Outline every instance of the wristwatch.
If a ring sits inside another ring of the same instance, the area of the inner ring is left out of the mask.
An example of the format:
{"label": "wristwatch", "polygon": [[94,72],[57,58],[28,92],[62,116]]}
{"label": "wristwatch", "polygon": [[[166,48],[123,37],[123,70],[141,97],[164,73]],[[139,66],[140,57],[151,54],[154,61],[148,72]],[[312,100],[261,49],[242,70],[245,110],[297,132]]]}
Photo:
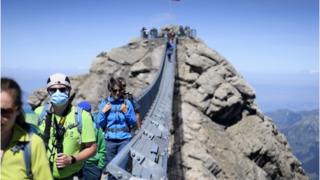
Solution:
{"label": "wristwatch", "polygon": [[71,155],[71,164],[77,163],[75,162],[77,161],[75,157]]}

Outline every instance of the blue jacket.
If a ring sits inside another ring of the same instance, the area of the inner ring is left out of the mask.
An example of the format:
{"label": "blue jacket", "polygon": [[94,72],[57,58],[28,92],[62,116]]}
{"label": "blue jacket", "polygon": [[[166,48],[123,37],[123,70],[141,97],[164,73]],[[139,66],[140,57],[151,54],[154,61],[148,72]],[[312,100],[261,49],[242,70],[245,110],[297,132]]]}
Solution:
{"label": "blue jacket", "polygon": [[[98,118],[98,122],[101,128],[105,130],[105,139],[115,139],[119,140],[131,138],[132,136],[130,131],[130,127],[131,128],[135,127],[136,123],[136,119],[135,114],[132,103],[128,100],[121,99],[115,100],[110,96],[106,99],[102,100],[99,106]],[[103,107],[109,102],[111,103],[111,108],[108,112],[104,113],[102,111]],[[127,113],[124,113],[120,110],[123,103],[127,103],[128,109]]]}

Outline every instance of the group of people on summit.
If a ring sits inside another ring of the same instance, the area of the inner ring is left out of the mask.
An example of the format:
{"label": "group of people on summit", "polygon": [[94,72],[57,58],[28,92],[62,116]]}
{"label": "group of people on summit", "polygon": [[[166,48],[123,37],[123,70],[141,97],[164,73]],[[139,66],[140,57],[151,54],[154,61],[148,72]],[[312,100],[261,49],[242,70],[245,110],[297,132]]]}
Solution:
{"label": "group of people on summit", "polygon": [[[47,91],[49,100],[39,107],[37,107],[34,111],[38,118],[35,123],[31,123],[26,117],[22,107],[22,92],[20,86],[12,79],[4,77],[1,78],[1,151],[0,155],[1,159],[1,179],[5,180],[24,179],[37,179],[41,180],[60,179],[67,180],[76,177],[79,179],[91,180],[100,179],[105,170],[106,166],[132,138],[133,129],[140,126],[139,107],[132,95],[126,92],[126,82],[124,78],[110,78],[107,89],[110,95],[101,100],[99,105],[98,112],[92,112],[92,108],[90,103],[86,101],[82,101],[75,106],[71,105],[71,94],[72,86],[69,77],[64,74],[57,73],[50,76],[47,81]],[[129,154],[120,166],[124,169],[127,169],[129,160]],[[108,174],[108,179],[115,179],[112,175]]]}

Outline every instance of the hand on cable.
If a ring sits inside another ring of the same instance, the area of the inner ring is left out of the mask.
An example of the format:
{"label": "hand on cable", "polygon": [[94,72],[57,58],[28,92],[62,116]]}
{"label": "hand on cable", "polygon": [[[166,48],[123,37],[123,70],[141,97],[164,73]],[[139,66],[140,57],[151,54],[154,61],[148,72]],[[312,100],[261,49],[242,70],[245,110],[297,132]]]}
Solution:
{"label": "hand on cable", "polygon": [[111,108],[112,105],[109,103],[107,103],[102,110],[103,114],[104,113],[108,112]]}
{"label": "hand on cable", "polygon": [[56,160],[56,164],[57,168],[63,168],[67,166],[68,165],[72,164],[72,157],[62,153],[59,153]]}

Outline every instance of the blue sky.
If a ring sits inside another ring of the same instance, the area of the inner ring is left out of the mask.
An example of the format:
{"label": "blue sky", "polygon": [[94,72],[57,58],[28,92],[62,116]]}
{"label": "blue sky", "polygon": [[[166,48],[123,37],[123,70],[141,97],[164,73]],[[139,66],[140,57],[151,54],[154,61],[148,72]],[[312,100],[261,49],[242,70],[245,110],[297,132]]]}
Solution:
{"label": "blue sky", "polygon": [[[216,50],[230,61],[235,68],[242,74],[257,91],[258,101],[265,109],[269,109],[265,103],[272,98],[297,99],[297,107],[310,103],[309,108],[318,106],[319,97],[318,93],[319,55],[319,4],[317,0],[184,0],[177,2],[165,0],[47,0],[2,0],[1,15],[1,67],[2,75],[12,76],[16,78],[28,92],[37,87],[42,86],[49,74],[56,72],[64,72],[68,74],[74,74],[87,72],[95,56],[102,51],[108,50],[125,44],[131,39],[138,36],[142,26],[149,28],[155,27],[159,28],[167,24],[175,24],[188,25],[197,30],[197,35],[210,47]],[[284,93],[279,97],[281,86],[297,93]],[[283,102],[280,106],[290,107]],[[278,86],[279,92],[273,92]],[[308,92],[308,96],[301,93]],[[293,82],[287,86],[288,82]],[[308,103],[304,102],[308,99]]]}

